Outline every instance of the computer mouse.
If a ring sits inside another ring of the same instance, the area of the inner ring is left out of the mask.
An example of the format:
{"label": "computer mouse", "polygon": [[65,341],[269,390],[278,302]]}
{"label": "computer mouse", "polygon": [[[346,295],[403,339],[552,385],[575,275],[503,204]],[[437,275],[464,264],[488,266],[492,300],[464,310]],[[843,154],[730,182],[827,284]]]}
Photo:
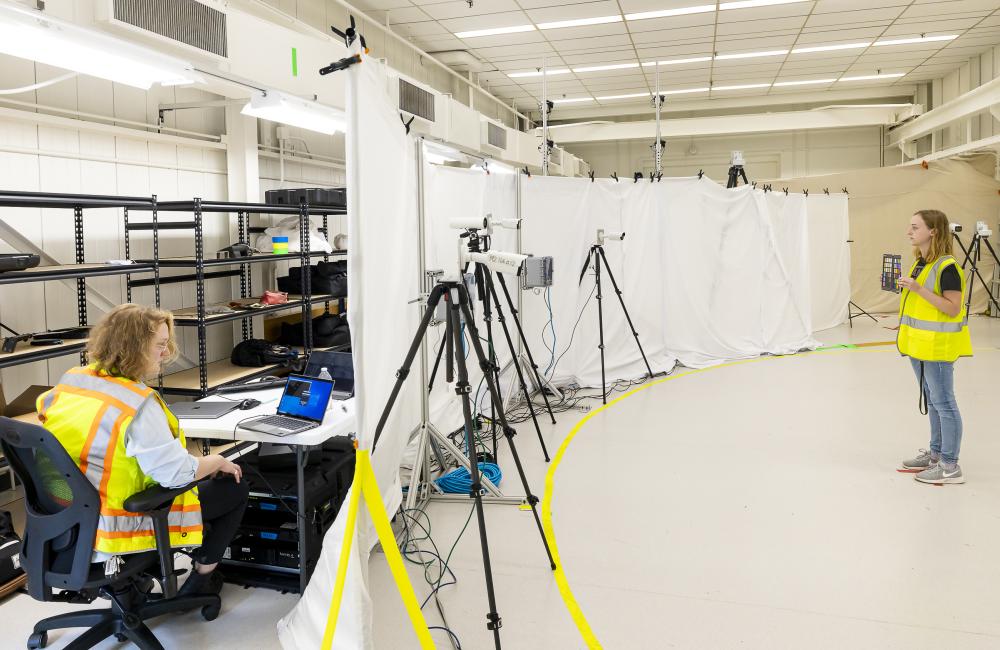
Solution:
{"label": "computer mouse", "polygon": [[241,401],[238,407],[241,410],[249,410],[257,407],[261,405],[261,401],[252,398]]}

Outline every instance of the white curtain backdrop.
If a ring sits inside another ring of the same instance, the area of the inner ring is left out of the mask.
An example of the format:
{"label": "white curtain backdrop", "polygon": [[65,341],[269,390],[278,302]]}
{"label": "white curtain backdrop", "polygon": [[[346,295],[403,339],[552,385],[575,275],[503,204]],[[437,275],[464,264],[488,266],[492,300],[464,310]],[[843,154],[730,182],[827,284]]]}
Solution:
{"label": "white curtain backdrop", "polygon": [[[357,427],[360,447],[370,449],[377,423],[418,324],[421,306],[408,303],[419,294],[416,243],[418,236],[415,140],[406,135],[388,94],[384,68],[377,60],[366,57],[363,64],[348,68],[347,101],[348,108],[347,157],[349,252],[349,312],[356,379]],[[286,650],[320,647],[333,590],[347,513],[344,507],[324,539],[322,555],[305,592],[295,609],[278,624],[279,639]],[[372,648],[372,604],[367,592],[365,579],[370,551],[377,539],[365,510],[362,505],[333,647],[352,650]],[[415,371],[405,385],[371,459],[386,509],[391,518],[400,504],[399,463],[410,432],[420,421],[419,379]]]}

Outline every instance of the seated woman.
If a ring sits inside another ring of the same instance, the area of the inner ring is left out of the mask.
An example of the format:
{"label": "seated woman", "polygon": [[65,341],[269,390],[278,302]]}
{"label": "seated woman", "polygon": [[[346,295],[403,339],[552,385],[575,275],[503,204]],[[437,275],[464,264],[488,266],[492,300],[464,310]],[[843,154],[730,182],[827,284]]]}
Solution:
{"label": "seated woman", "polygon": [[171,546],[179,548],[193,548],[194,568],[178,594],[220,593],[223,578],[215,569],[240,524],[248,499],[247,485],[241,482],[241,467],[218,455],[197,457],[189,454],[179,424],[157,392],[143,383],[144,379],[157,376],[161,365],[176,358],[173,319],[168,311],[126,303],[112,310],[92,329],[88,346],[90,365],[69,370],[55,387],[37,399],[40,421],[57,438],[101,495],[101,512],[95,542],[94,562],[114,561],[115,556],[155,550],[152,519],[123,510],[126,498],[151,486],[178,487],[215,475],[212,479],[176,498],[168,516]]}

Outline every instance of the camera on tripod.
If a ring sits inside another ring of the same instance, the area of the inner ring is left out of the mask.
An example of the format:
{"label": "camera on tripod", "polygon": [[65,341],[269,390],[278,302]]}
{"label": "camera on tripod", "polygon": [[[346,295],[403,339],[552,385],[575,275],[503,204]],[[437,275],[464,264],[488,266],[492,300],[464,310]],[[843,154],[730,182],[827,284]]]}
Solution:
{"label": "camera on tripod", "polygon": [[951,222],[949,225],[950,232],[954,234],[955,233],[959,233],[963,231],[963,226],[957,223]]}
{"label": "camera on tripod", "polygon": [[976,228],[977,235],[981,238],[987,238],[992,235],[992,231],[984,221],[977,221]]}

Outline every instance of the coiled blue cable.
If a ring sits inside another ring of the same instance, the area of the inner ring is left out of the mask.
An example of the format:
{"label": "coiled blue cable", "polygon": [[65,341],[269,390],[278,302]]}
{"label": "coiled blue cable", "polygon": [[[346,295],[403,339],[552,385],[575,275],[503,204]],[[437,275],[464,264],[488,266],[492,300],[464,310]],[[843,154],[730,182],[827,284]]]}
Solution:
{"label": "coiled blue cable", "polygon": [[[460,467],[440,477],[435,481],[440,488],[446,493],[467,494],[471,491],[471,480],[469,471],[464,467]],[[496,487],[502,479],[502,473],[498,465],[493,463],[480,462],[478,465],[481,475],[490,480]]]}

